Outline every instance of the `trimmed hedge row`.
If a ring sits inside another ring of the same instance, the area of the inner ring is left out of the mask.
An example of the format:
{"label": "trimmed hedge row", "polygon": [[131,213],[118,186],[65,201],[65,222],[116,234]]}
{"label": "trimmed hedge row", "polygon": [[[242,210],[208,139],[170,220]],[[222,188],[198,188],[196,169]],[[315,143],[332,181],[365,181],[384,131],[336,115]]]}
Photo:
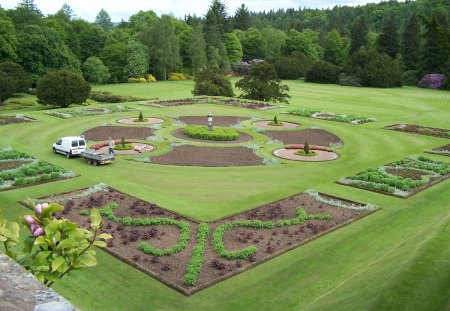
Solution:
{"label": "trimmed hedge row", "polygon": [[197,282],[203,263],[203,256],[206,244],[206,239],[209,233],[209,227],[207,223],[203,223],[198,226],[197,239],[197,245],[193,248],[191,260],[189,261],[186,273],[184,279],[184,284],[188,286],[194,286]]}
{"label": "trimmed hedge row", "polygon": [[222,141],[233,141],[239,139],[239,133],[235,130],[230,128],[220,127],[214,126],[212,131],[209,131],[207,127],[203,126],[192,125],[188,126],[184,130],[184,134],[189,137],[201,139],[205,140]]}

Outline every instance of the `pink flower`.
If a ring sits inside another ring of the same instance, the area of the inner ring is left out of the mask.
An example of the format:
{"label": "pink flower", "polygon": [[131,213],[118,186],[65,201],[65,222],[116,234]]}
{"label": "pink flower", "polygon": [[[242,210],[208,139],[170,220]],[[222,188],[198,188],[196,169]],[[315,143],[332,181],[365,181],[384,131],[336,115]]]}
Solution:
{"label": "pink flower", "polygon": [[30,230],[33,236],[36,237],[41,236],[45,234],[44,230],[36,223],[30,225]]}
{"label": "pink flower", "polygon": [[44,204],[38,204],[35,206],[35,210],[39,217],[40,216],[41,216],[43,210],[47,208],[49,205],[46,203],[42,203]]}
{"label": "pink flower", "polygon": [[25,215],[23,218],[25,222],[27,222],[29,225],[34,224],[36,223],[35,219],[30,215]]}

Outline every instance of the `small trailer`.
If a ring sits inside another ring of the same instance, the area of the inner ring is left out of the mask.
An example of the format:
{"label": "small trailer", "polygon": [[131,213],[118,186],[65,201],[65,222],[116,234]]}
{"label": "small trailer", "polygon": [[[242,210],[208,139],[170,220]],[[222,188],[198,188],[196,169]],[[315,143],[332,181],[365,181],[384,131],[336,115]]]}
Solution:
{"label": "small trailer", "polygon": [[81,157],[85,158],[86,162],[90,165],[95,165],[93,166],[108,164],[108,163],[112,163],[116,160],[114,154],[103,154],[99,153],[95,150],[92,149],[88,151],[81,152]]}

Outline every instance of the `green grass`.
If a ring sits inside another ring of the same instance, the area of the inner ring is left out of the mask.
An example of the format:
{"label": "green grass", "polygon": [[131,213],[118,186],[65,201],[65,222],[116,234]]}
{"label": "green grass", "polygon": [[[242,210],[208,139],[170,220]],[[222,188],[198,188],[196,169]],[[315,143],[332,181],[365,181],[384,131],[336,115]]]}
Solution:
{"label": "green grass", "polygon": [[[256,117],[267,120],[283,111],[298,108],[308,108],[377,118],[378,122],[355,125],[284,115],[282,120],[302,123],[301,128],[316,126],[334,133],[343,139],[344,146],[337,161],[314,163],[281,161],[284,165],[226,168],[178,167],[139,163],[120,158],[112,165],[97,167],[88,166],[82,159],[69,159],[51,152],[50,145],[61,136],[76,135],[92,127],[106,123],[114,124],[117,119],[136,116],[136,111],[64,120],[45,115],[39,105],[25,114],[40,121],[0,127],[0,143],[77,173],[81,177],[0,193],[1,209],[10,220],[27,211],[15,202],[28,197],[39,197],[86,187],[102,182],[129,194],[202,221],[208,221],[277,200],[309,188],[352,200],[379,205],[383,210],[189,297],[185,297],[143,273],[98,250],[99,266],[71,274],[54,288],[82,310],[378,310],[448,310],[450,293],[450,180],[440,183],[407,199],[401,199],[335,184],[338,179],[371,167],[376,167],[410,155],[424,155],[424,151],[448,143],[447,139],[389,131],[380,128],[394,123],[407,123],[448,129],[450,92],[407,87],[394,89],[355,88],[332,85],[307,84],[302,81],[288,81],[292,97],[289,107],[264,112],[223,106],[205,105],[184,106],[161,109],[137,105],[146,116],[164,117],[166,121],[157,133],[164,136],[173,131],[172,121],[165,117],[179,115],[207,115],[210,111],[215,115]],[[94,86],[94,90],[107,90],[118,94],[149,98],[171,99],[191,97],[192,81]],[[169,149],[168,142],[154,143],[158,147],[157,154]],[[275,146],[267,145],[258,154],[268,157]],[[259,134],[253,134],[256,143],[263,145],[265,138]],[[247,120],[241,132],[250,132],[251,120]],[[431,158],[448,162],[446,157],[426,154]]]}

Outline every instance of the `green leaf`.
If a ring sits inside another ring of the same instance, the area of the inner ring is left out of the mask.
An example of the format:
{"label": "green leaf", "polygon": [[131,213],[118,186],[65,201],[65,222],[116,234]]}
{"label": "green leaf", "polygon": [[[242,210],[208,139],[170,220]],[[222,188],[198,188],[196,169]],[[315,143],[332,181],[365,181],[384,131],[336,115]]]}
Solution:
{"label": "green leaf", "polygon": [[57,212],[63,210],[64,208],[64,207],[60,205],[55,203],[51,203],[47,208],[42,211],[41,216],[43,218],[49,218],[52,214],[53,212]]}
{"label": "green leaf", "polygon": [[102,247],[102,248],[107,246],[107,244],[105,242],[101,241],[95,241],[93,244],[93,245],[98,247]]}
{"label": "green leaf", "polygon": [[29,253],[31,253],[32,249],[36,239],[32,236],[27,236],[24,241],[23,248],[24,252]]}
{"label": "green leaf", "polygon": [[75,246],[75,244],[72,240],[68,239],[64,239],[66,240],[60,241],[62,242],[58,244],[57,249],[65,249],[70,248],[74,246]]}
{"label": "green leaf", "polygon": [[96,265],[97,263],[97,261],[95,257],[91,255],[85,253],[79,257],[79,264],[84,266],[87,267],[91,267]]}
{"label": "green leaf", "polygon": [[52,263],[52,270],[53,272],[57,270],[61,265],[65,264],[65,260],[64,257],[57,257]]}
{"label": "green leaf", "polygon": [[92,208],[90,215],[91,227],[94,229],[98,229],[100,226],[102,220],[101,217],[99,210],[95,209],[97,208]]}
{"label": "green leaf", "polygon": [[106,233],[102,233],[98,235],[98,238],[102,239],[107,240],[112,238],[112,235]]}
{"label": "green leaf", "polygon": [[14,236],[13,232],[9,229],[4,227],[0,227],[0,235],[5,236],[7,238],[12,238]]}
{"label": "green leaf", "polygon": [[7,238],[1,235],[0,236],[0,242],[4,242],[7,241]]}
{"label": "green leaf", "polygon": [[48,243],[45,236],[40,236],[36,238],[34,242],[35,245],[47,245]]}
{"label": "green leaf", "polygon": [[35,260],[37,264],[41,265],[47,262],[47,259],[46,259],[51,253],[51,251],[41,251],[36,255]]}

